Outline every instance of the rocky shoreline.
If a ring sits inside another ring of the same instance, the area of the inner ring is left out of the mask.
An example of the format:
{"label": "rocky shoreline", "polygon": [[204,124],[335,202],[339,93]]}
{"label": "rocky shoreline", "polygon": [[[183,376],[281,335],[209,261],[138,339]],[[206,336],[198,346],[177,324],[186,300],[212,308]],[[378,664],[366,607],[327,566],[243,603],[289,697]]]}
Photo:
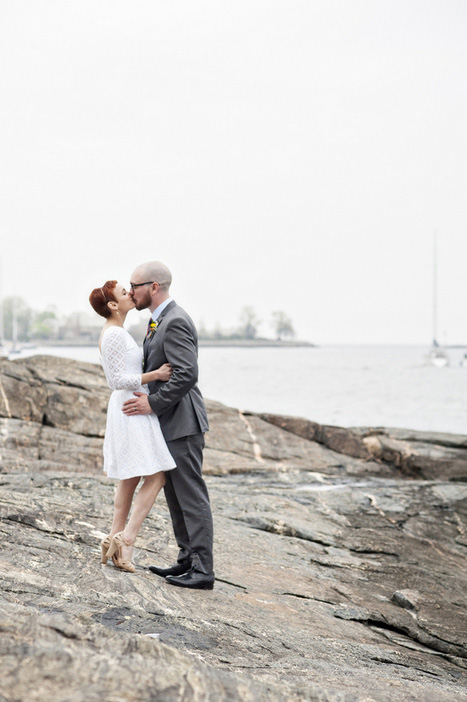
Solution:
{"label": "rocky shoreline", "polygon": [[99,543],[110,520],[114,486],[101,473],[105,413],[109,393],[100,366],[44,356],[0,363],[0,514],[2,531],[0,624],[1,628],[0,699],[5,700],[265,700],[466,700],[466,671],[467,437],[396,429],[328,427],[297,418],[245,413],[208,401],[211,430],[207,436],[205,467],[215,518],[216,585],[213,593],[178,591],[147,571],[147,564],[172,562],[176,554],[167,508],[162,497],[141,530],[134,576],[100,565]]}

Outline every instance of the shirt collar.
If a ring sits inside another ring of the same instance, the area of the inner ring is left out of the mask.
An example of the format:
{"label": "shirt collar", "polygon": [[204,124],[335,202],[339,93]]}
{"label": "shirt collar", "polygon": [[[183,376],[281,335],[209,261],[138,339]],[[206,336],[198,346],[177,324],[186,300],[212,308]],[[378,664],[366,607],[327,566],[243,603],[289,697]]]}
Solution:
{"label": "shirt collar", "polygon": [[151,315],[153,320],[156,321],[163,311],[173,299],[174,298],[170,297],[168,299],[163,302],[153,311],[152,315]]}

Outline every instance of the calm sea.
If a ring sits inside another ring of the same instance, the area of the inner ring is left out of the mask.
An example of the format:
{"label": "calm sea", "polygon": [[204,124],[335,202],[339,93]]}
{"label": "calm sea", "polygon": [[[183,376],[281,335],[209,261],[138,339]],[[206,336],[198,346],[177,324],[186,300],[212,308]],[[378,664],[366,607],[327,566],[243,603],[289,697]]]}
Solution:
{"label": "calm sea", "polygon": [[[460,362],[467,349],[449,349],[451,365],[440,369],[426,364],[425,358],[428,348],[411,346],[323,346],[318,348],[200,348],[200,386],[204,396],[241,409],[302,416],[318,422],[343,426],[387,426],[467,434],[467,368],[461,367]],[[48,347],[25,351],[22,355],[45,353],[98,363],[98,353],[95,347]]]}

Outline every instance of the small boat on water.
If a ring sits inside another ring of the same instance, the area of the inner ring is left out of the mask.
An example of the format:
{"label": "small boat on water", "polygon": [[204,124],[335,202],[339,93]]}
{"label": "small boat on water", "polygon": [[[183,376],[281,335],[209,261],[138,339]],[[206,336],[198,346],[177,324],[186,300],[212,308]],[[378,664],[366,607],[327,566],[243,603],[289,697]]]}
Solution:
{"label": "small boat on water", "polygon": [[447,353],[434,339],[433,345],[430,351],[428,358],[430,363],[436,367],[440,368],[444,367],[448,365],[450,361]]}

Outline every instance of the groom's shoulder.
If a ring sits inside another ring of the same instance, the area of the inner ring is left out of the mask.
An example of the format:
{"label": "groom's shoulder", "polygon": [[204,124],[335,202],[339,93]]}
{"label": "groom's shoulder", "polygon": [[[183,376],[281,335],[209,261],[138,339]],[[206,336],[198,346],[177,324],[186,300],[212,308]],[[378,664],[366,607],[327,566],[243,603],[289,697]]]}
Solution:
{"label": "groom's shoulder", "polygon": [[194,326],[193,320],[187,312],[179,305],[176,303],[172,306],[171,306],[167,313],[167,321],[177,320],[184,321]]}

